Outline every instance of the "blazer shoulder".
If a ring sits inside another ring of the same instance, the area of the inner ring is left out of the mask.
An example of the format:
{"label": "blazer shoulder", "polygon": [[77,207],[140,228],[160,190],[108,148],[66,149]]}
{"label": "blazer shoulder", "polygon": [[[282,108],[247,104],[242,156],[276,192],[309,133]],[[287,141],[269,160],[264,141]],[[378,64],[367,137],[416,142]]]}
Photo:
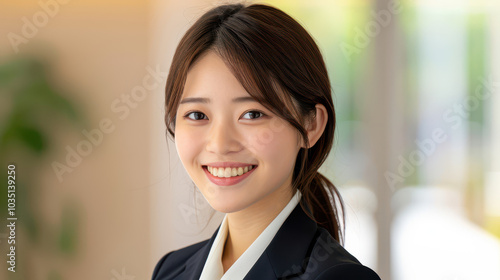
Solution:
{"label": "blazer shoulder", "polygon": [[379,276],[371,269],[363,265],[341,245],[332,237],[326,229],[322,227],[318,227],[318,235],[309,259],[310,264],[306,273],[311,272],[312,279],[319,280],[333,279],[344,280],[380,280]]}
{"label": "blazer shoulder", "polygon": [[342,280],[380,280],[380,278],[374,271],[367,267],[360,264],[352,263],[344,263],[332,267],[322,272],[315,280],[327,280],[331,279]]}
{"label": "blazer shoulder", "polygon": [[208,239],[179,249],[178,249],[165,254],[156,264],[153,272],[152,279],[156,279],[160,271],[171,271],[183,268],[187,260],[198,252],[209,240]]}
{"label": "blazer shoulder", "polygon": [[325,252],[328,256],[326,264],[328,267],[335,266],[341,264],[360,264],[360,262],[341,245],[338,241],[334,239],[328,231],[324,228],[319,226],[314,246],[312,252],[313,258],[315,255],[320,256],[320,252]]}

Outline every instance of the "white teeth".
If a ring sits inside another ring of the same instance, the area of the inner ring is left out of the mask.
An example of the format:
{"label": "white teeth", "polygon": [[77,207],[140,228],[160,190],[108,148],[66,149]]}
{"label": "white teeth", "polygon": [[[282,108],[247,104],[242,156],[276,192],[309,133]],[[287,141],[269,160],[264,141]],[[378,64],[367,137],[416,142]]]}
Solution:
{"label": "white teeth", "polygon": [[220,168],[215,167],[207,166],[207,170],[213,175],[222,178],[226,178],[230,177],[239,176],[251,170],[252,170],[253,166],[245,166],[243,169],[242,167],[234,168],[227,167],[227,168],[220,167]]}
{"label": "white teeth", "polygon": [[225,168],[224,177],[227,177],[225,178],[231,177],[231,169],[232,168],[229,167]]}

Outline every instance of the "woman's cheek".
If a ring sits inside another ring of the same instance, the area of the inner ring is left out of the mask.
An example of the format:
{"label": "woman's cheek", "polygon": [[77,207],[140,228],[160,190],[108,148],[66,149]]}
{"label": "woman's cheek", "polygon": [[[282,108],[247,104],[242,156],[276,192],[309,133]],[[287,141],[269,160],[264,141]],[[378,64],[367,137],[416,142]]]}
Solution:
{"label": "woman's cheek", "polygon": [[293,166],[296,159],[297,153],[299,149],[299,144],[298,140],[297,135],[294,130],[290,129],[286,129],[275,134],[276,136],[266,147],[266,151],[272,161],[279,166],[286,168]]}
{"label": "woman's cheek", "polygon": [[202,139],[200,133],[195,130],[189,128],[185,128],[181,126],[176,130],[175,142],[177,150],[179,154],[180,159],[185,163],[191,162],[195,158],[197,151],[197,147],[200,145],[198,140]]}
{"label": "woman's cheek", "polygon": [[246,139],[248,148],[255,151],[267,150],[271,146],[276,146],[279,135],[280,132],[273,131],[273,130],[266,126],[258,127],[254,129],[247,131],[245,139]]}
{"label": "woman's cheek", "polygon": [[273,131],[269,129],[263,129],[258,135],[254,141],[254,146],[258,149],[260,154],[271,159],[283,158],[292,152],[295,148],[294,142],[295,138],[287,131]]}

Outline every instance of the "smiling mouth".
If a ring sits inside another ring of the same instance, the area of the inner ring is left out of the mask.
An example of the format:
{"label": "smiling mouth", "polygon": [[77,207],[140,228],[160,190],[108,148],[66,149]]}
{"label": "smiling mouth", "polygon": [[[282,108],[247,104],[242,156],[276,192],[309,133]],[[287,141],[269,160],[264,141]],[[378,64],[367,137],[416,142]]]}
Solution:
{"label": "smiling mouth", "polygon": [[252,176],[253,172],[257,169],[258,165],[247,165],[249,166],[233,167],[221,167],[201,166],[206,175],[209,180],[214,184],[219,186],[224,189],[238,185],[242,186],[240,183],[246,180],[250,176]]}
{"label": "smiling mouth", "polygon": [[215,177],[222,178],[227,178],[238,177],[243,175],[249,172],[257,167],[257,165],[250,165],[242,167],[218,167],[220,168],[208,166],[204,165],[206,166],[202,166],[202,168]]}

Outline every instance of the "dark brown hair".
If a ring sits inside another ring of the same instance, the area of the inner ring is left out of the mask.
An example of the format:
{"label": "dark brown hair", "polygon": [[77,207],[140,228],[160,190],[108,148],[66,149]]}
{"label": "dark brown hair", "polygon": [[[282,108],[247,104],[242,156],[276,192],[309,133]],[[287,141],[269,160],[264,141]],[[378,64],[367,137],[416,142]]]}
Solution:
{"label": "dark brown hair", "polygon": [[293,173],[292,191],[299,189],[303,196],[300,205],[319,225],[325,227],[339,243],[343,235],[340,216],[344,222],[344,209],[342,200],[336,187],[324,176],[317,171],[327,157],[333,144],[336,123],[334,107],[331,94],[331,87],[325,64],[319,49],[313,39],[299,23],[281,10],[267,5],[257,4],[246,6],[242,4],[227,4],[213,8],[201,16],[189,29],[180,41],[175,53],[166,83],[166,111],[165,120],[168,132],[174,139],[175,135],[175,117],[189,69],[206,51],[212,51],[218,54],[249,94],[264,106],[296,128],[304,143],[308,143],[307,130],[304,128],[306,117],[314,117],[316,103],[324,105],[329,116],[324,132],[313,147],[301,148],[298,154]]}

